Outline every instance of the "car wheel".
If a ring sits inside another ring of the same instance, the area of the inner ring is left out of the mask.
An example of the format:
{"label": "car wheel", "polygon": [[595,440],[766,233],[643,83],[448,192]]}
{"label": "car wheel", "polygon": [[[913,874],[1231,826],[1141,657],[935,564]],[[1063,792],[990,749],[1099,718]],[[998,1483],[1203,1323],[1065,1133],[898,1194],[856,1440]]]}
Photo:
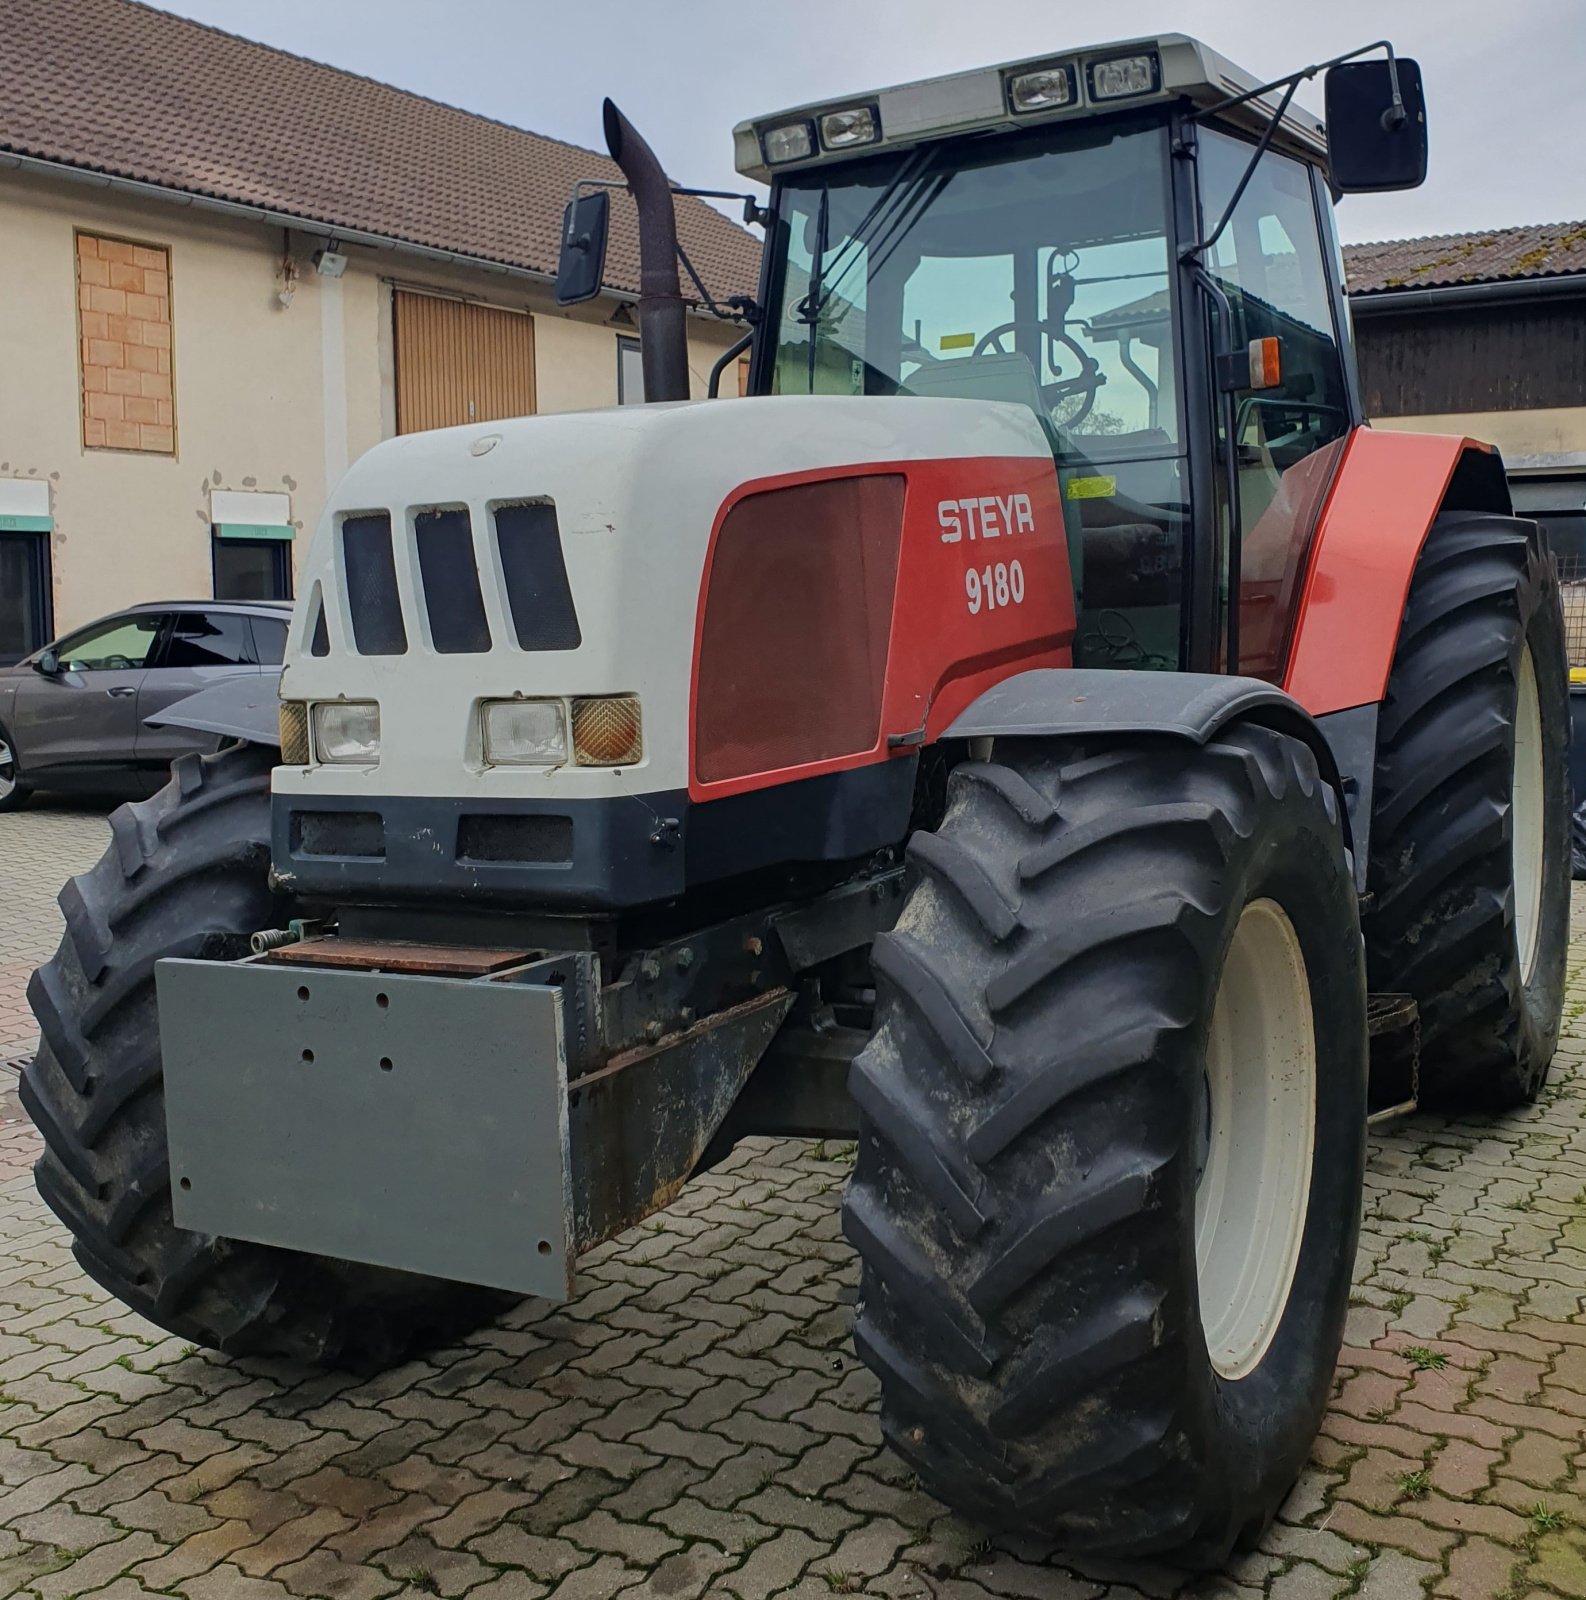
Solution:
{"label": "car wheel", "polygon": [[30,788],[23,782],[14,745],[5,729],[0,726],[0,812],[15,810],[26,804],[31,792]]}

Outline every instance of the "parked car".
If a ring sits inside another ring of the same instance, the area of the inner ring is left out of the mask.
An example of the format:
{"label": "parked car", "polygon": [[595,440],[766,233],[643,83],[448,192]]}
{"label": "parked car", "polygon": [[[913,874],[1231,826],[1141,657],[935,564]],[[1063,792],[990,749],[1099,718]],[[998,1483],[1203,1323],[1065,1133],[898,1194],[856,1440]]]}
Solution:
{"label": "parked car", "polygon": [[184,601],[136,605],[79,629],[12,666],[0,667],[0,811],[15,808],[35,789],[113,794],[148,793],[163,783],[170,763],[185,752],[214,750],[218,736],[173,726],[149,727],[144,719],[225,677],[279,672],[291,608],[288,602]]}

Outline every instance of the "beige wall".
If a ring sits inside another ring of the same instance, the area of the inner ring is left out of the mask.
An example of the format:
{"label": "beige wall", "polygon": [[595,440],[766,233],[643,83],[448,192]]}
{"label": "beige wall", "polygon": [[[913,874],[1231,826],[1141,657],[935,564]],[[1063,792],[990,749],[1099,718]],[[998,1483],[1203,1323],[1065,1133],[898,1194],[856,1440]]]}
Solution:
{"label": "beige wall", "polygon": [[[48,478],[52,494],[52,559],[57,632],[136,599],[208,595],[211,589],[208,494],[211,487],[288,491],[295,520],[316,513],[325,493],[319,309],[313,278],[302,283],[290,310],[276,303],[280,233],[181,210],[127,205],[84,185],[50,185],[9,177],[0,189],[0,346],[7,354],[0,383],[0,474]],[[77,228],[166,246],[170,251],[177,449],[173,456],[83,448],[72,239]]]}
{"label": "beige wall", "polygon": [[1506,456],[1586,452],[1586,406],[1516,411],[1399,417],[1373,419],[1373,427],[1395,431],[1462,434],[1496,446]]}
{"label": "beige wall", "polygon": [[[349,266],[341,279],[320,279],[311,262],[316,239],[291,236],[297,276],[290,304],[282,307],[284,231],[159,202],[121,199],[108,190],[5,173],[0,183],[0,476],[43,478],[51,484],[55,632],[137,600],[207,596],[212,592],[208,492],[213,488],[287,492],[297,528],[311,530],[335,476],[395,427],[391,286],[460,294],[535,314],[537,406],[546,412],[616,404],[617,336],[635,331],[609,323],[617,303],[604,299],[563,314],[537,284],[499,274],[446,269],[391,252],[348,250]],[[74,243],[77,228],[162,246],[170,250],[177,451],[172,456],[86,449],[82,443]],[[713,360],[736,338],[736,329],[690,317],[691,369],[701,395]],[[736,363],[723,379],[723,394],[737,394]]]}

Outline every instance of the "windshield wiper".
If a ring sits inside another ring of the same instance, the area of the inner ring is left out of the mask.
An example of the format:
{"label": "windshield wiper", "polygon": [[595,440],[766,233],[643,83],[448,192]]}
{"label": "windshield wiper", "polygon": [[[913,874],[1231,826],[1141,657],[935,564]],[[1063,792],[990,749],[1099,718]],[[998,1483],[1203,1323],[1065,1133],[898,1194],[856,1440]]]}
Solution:
{"label": "windshield wiper", "polygon": [[897,218],[885,215],[900,192],[924,174],[938,152],[929,146],[914,151],[899,167],[837,253],[829,267],[824,261],[829,225],[829,185],[822,188],[817,221],[817,235],[808,291],[796,312],[798,320],[811,328],[812,342],[817,322],[863,246],[868,246],[881,236],[883,225],[891,227],[912,208],[913,194],[905,197],[910,203],[896,208]]}

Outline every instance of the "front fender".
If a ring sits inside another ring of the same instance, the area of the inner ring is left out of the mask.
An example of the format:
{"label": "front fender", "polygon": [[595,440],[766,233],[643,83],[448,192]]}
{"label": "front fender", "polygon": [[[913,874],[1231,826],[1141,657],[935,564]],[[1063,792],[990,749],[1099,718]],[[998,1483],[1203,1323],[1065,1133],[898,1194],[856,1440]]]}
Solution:
{"label": "front fender", "polygon": [[148,725],[181,727],[213,733],[272,748],[279,748],[279,670],[270,670],[255,676],[229,677],[170,705],[144,719]]}
{"label": "front fender", "polygon": [[1356,803],[1358,784],[1345,784],[1326,732],[1297,700],[1269,682],[1231,675],[1103,669],[1033,669],[1006,678],[973,701],[945,731],[944,738],[1104,738],[1124,734],[1158,733],[1202,746],[1233,722],[1255,723],[1296,738],[1311,748],[1323,777],[1334,790],[1347,847],[1354,853],[1357,881],[1364,867],[1364,850],[1355,848],[1355,832],[1365,822]]}

